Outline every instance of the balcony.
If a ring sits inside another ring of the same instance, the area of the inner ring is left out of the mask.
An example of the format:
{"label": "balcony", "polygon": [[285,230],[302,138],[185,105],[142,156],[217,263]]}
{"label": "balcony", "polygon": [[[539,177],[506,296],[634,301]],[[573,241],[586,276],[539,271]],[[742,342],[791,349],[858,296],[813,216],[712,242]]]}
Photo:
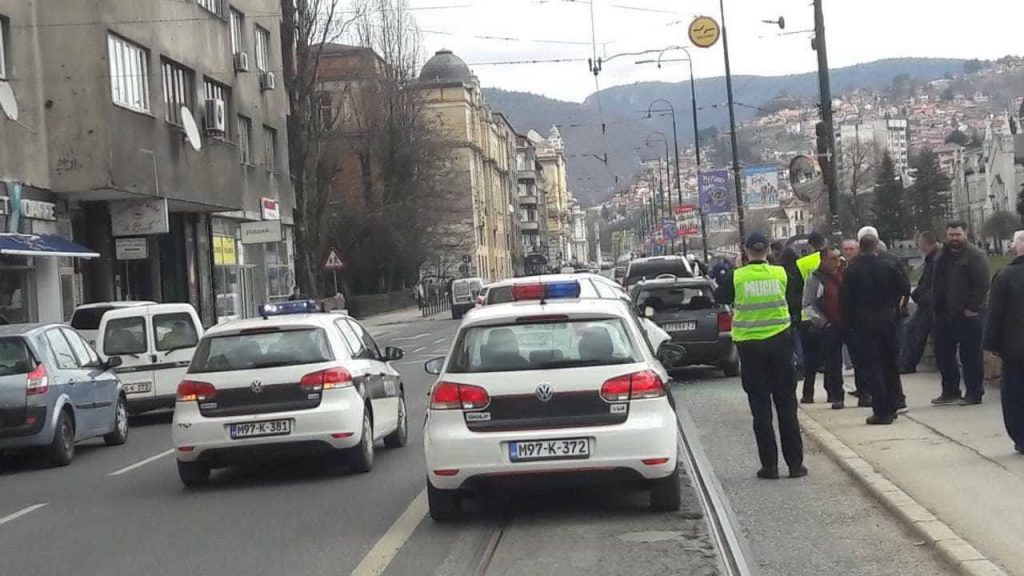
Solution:
{"label": "balcony", "polygon": [[520,223],[520,228],[522,232],[527,233],[535,233],[540,231],[539,222],[533,221],[524,221]]}
{"label": "balcony", "polygon": [[537,205],[538,203],[538,197],[534,195],[520,195],[518,197],[520,206]]}
{"label": "balcony", "polygon": [[520,180],[536,180],[538,176],[536,170],[526,169],[517,170],[517,178]]}

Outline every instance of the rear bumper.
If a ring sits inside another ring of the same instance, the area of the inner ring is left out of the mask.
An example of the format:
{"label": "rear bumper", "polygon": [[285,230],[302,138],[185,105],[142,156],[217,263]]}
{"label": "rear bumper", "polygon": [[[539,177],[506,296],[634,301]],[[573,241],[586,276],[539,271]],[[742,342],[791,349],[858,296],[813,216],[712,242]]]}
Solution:
{"label": "rear bumper", "polygon": [[163,409],[174,408],[176,400],[175,395],[155,396],[141,396],[127,395],[126,398],[128,411],[132,413],[139,413],[159,409]]}
{"label": "rear bumper", "polygon": [[[52,429],[47,432],[49,422],[47,406],[26,406],[20,424],[11,426],[6,425],[0,428],[0,449],[10,449],[40,445],[49,443],[52,437]],[[5,423],[10,424],[5,418]]]}
{"label": "rear bumper", "polygon": [[722,335],[715,341],[704,341],[698,342],[688,341],[679,334],[673,334],[671,342],[683,346],[687,352],[683,359],[675,364],[675,366],[706,365],[717,365],[734,358],[736,353],[731,335]]}
{"label": "rear bumper", "polygon": [[[429,482],[438,489],[470,488],[488,483],[538,483],[547,486],[555,478],[574,485],[594,480],[647,480],[666,477],[677,468],[677,424],[675,412],[665,398],[631,402],[629,419],[621,425],[479,433],[468,431],[461,411],[430,411],[425,428],[424,445]],[[591,447],[590,457],[585,459],[514,462],[510,461],[508,445],[509,441],[552,440],[565,438],[589,438]],[[645,465],[642,460],[667,458],[662,464]],[[438,475],[437,470],[458,471],[449,475]]]}

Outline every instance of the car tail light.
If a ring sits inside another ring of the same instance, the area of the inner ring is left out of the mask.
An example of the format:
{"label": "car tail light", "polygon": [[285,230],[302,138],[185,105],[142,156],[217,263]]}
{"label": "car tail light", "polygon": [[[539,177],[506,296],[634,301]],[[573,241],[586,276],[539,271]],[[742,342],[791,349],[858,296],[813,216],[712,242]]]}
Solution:
{"label": "car tail light", "polygon": [[332,368],[308,374],[302,377],[299,384],[302,389],[308,391],[316,391],[332,389],[350,386],[353,384],[353,379],[351,374],[345,368]]}
{"label": "car tail light", "polygon": [[718,323],[718,328],[719,332],[731,332],[732,328],[733,320],[733,316],[731,312],[722,312],[717,315]]}
{"label": "car tail light", "polygon": [[439,382],[434,387],[431,396],[431,409],[438,410],[453,410],[457,409],[472,410],[485,408],[490,402],[489,394],[485,389],[477,386],[444,382]]}
{"label": "car tail light", "polygon": [[458,474],[459,470],[457,469],[434,469],[434,474],[439,476],[448,477],[454,476]]}
{"label": "car tail light", "polygon": [[660,397],[665,395],[666,391],[660,378],[657,374],[651,371],[642,371],[624,375],[608,380],[601,386],[601,397],[608,402],[620,402],[632,399],[643,399]]}
{"label": "car tail light", "polygon": [[670,459],[666,457],[661,458],[642,459],[642,463],[649,466],[662,465],[667,463]]}
{"label": "car tail light", "polygon": [[214,385],[206,382],[184,380],[179,383],[177,390],[177,402],[185,402],[196,401],[201,402],[209,400],[215,397],[216,391]]}
{"label": "car tail light", "polygon": [[40,364],[27,375],[26,396],[38,395],[45,394],[48,390],[48,375],[44,365]]}

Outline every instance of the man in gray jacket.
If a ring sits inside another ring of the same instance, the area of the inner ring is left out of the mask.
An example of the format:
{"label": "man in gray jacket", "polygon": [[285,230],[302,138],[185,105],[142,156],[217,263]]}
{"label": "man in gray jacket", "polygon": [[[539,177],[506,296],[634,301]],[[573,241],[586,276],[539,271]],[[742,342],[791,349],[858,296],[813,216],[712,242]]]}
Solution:
{"label": "man in gray jacket", "polygon": [[[968,242],[964,222],[954,221],[947,224],[947,241],[936,261],[933,285],[934,333],[934,351],[937,365],[942,376],[942,393],[931,402],[936,405],[960,404],[965,405],[981,404],[983,393],[982,314],[986,303],[990,282],[990,273],[986,255]],[[966,392],[962,399],[960,391],[961,370],[957,360],[958,350]]]}
{"label": "man in gray jacket", "polygon": [[984,333],[984,348],[999,356],[1003,363],[1002,390],[1002,404],[1005,426],[1018,452],[1024,455],[1024,230],[1019,230],[1014,235],[1012,248],[1015,258],[1011,264],[999,273],[993,281],[989,297],[988,318]]}

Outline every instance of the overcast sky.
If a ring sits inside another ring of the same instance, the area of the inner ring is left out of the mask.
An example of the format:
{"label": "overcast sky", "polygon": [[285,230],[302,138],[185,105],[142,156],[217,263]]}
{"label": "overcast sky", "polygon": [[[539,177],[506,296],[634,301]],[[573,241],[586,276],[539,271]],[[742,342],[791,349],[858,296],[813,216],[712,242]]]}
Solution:
{"label": "overcast sky", "polygon": [[[428,53],[447,47],[470,63],[484,86],[539,93],[564,100],[580,101],[595,90],[585,59],[591,55],[590,4],[575,0],[410,0]],[[1024,21],[1024,0],[973,0],[956,3],[931,0],[824,0],[831,67],[838,67],[885,58],[912,56],[992,59],[1024,51],[1019,25]],[[810,0],[725,0],[733,74],[775,75],[815,70],[815,54],[810,49],[810,33],[801,32],[814,27]],[[599,54],[607,55],[688,43],[687,26],[696,15],[719,17],[718,0],[595,0],[595,20]],[[635,65],[636,58],[624,57],[608,63],[600,77],[601,87],[651,80],[679,81],[687,74],[685,63],[667,63],[660,71],[655,65]],[[697,77],[721,76],[724,72],[721,42],[711,49],[693,49]],[[490,61],[578,58],[583,62],[522,65],[482,65]],[[780,36],[778,28],[760,21],[785,16],[788,35]],[[422,8],[453,6],[447,9]]]}

